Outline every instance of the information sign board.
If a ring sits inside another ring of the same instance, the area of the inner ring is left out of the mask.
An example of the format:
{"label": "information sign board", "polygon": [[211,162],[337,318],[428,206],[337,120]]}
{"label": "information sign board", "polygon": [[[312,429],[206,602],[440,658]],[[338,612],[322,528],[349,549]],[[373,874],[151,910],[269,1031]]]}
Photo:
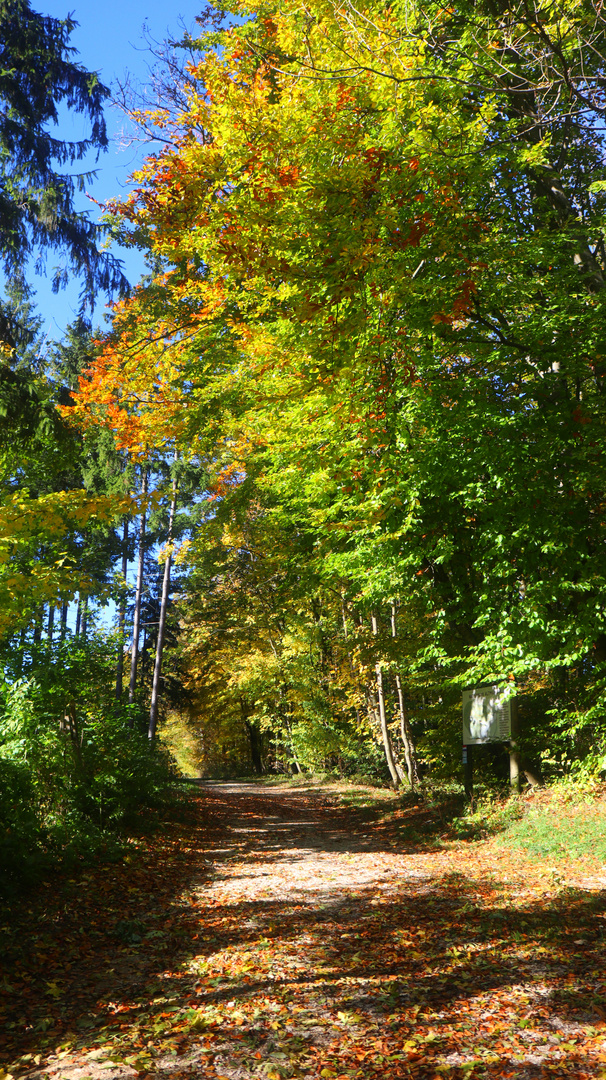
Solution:
{"label": "information sign board", "polygon": [[506,697],[507,693],[511,694],[511,686],[507,687],[492,684],[477,687],[463,692],[463,742],[464,746],[482,744],[494,741],[508,741],[511,737],[511,717],[513,697]]}

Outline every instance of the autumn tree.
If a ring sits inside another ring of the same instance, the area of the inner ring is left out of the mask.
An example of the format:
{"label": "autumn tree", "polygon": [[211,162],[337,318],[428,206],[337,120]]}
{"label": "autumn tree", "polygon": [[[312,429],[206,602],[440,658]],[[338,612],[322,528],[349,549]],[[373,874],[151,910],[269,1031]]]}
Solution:
{"label": "autumn tree", "polygon": [[[115,211],[135,242],[148,245],[155,274],[115,314],[114,329],[81,385],[78,410],[92,416],[101,406],[125,444],[140,445],[152,428],[213,461],[221,458],[214,495],[254,474],[261,488],[310,542],[311,558],[325,584],[345,590],[345,605],[368,628],[374,616],[387,630],[368,640],[369,670],[397,675],[414,724],[423,728],[422,710],[438,709],[456,753],[458,687],[478,679],[514,677],[527,692],[527,739],[537,714],[533,700],[560,714],[562,728],[535,725],[534,741],[583,756],[603,741],[603,532],[604,163],[602,126],[603,21],[591,4],[499,7],[478,3],[455,9],[331,6],[237,11],[244,23],[199,41],[200,61],[189,68],[182,113],[163,108],[145,119],[165,137],[165,148],[139,171],[137,191]],[[407,613],[407,632],[388,641],[393,606]]]}

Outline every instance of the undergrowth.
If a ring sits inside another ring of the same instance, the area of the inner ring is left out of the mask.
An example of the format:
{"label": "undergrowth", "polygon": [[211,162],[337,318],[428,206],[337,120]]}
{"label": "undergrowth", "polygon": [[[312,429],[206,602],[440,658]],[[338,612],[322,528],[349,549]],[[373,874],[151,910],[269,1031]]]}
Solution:
{"label": "undergrowth", "polygon": [[570,860],[589,859],[594,862],[606,863],[606,797],[603,784],[574,784],[569,781],[559,783],[528,798],[519,800],[520,811],[499,835],[499,842],[506,846],[519,849],[532,856],[552,860]]}
{"label": "undergrowth", "polygon": [[606,862],[606,785],[593,782],[576,782],[569,779],[540,790],[533,789],[521,795],[485,788],[477,790],[472,802],[466,802],[462,789],[457,784],[428,786],[420,802],[407,793],[401,797],[401,804],[405,812],[398,832],[401,840],[436,845],[460,840],[479,841],[494,837],[502,845],[524,852],[532,857],[560,860],[590,859],[594,862]]}

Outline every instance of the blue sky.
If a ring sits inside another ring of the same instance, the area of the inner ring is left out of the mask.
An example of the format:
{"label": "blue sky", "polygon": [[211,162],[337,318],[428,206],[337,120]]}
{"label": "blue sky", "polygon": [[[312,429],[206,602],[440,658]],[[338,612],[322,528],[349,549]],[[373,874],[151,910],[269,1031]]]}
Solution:
{"label": "blue sky", "polygon": [[[195,17],[203,8],[203,0],[178,0],[174,6],[160,0],[37,0],[32,0],[32,7],[42,14],[64,19],[70,13],[79,24],[73,33],[71,43],[78,51],[76,58],[86,69],[98,72],[102,82],[113,88],[128,72],[134,81],[143,84],[147,81],[151,58],[145,41],[144,26],[151,37],[157,41],[180,36],[184,26],[195,32]],[[99,201],[124,193],[128,188],[128,176],[137,167],[145,152],[144,146],[120,147],[120,132],[124,127],[124,118],[117,108],[108,104],[106,110],[110,147],[107,153],[101,155],[97,164],[91,161],[89,166],[98,169],[97,179],[90,186],[90,192]],[[77,311],[79,290],[77,283],[57,295],[52,295],[48,279],[34,274],[32,269],[29,279],[37,291],[39,311],[44,321],[43,331],[52,340],[59,340],[67,324],[74,319]],[[86,122],[80,117],[71,120],[67,115],[62,121],[58,134],[64,138],[83,137]],[[136,255],[129,254],[125,262],[125,269],[130,280],[137,280],[142,269],[142,260]],[[79,199],[78,208],[90,207],[93,218],[100,216],[98,209],[83,196]],[[95,321],[100,322],[103,316],[103,298],[95,312]]]}

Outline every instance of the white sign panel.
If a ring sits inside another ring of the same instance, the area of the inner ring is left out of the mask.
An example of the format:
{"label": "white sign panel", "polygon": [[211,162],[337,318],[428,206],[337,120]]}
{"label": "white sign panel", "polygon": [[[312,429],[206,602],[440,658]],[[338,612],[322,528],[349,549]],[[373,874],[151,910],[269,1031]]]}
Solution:
{"label": "white sign panel", "polygon": [[511,688],[495,685],[485,685],[463,692],[463,745],[481,744],[493,741],[508,741],[511,736],[511,718],[512,696],[506,697],[507,692],[511,693]]}

